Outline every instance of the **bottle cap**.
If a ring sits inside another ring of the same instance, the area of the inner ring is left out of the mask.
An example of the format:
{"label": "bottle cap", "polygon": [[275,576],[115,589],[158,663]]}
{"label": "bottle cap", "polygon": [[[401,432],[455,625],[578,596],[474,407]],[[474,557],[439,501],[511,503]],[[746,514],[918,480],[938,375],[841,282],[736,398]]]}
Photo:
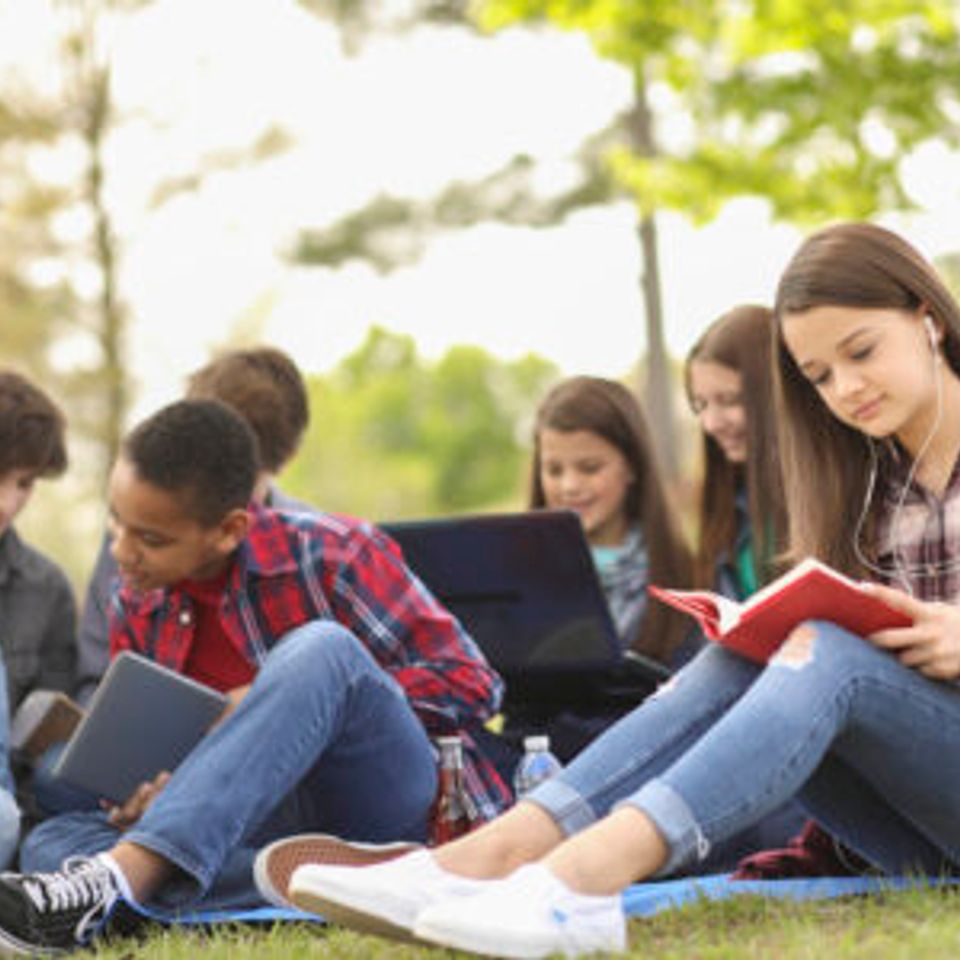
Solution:
{"label": "bottle cap", "polygon": [[524,738],[524,749],[527,751],[546,751],[550,749],[550,740],[548,735],[542,734],[540,735],[531,735]]}

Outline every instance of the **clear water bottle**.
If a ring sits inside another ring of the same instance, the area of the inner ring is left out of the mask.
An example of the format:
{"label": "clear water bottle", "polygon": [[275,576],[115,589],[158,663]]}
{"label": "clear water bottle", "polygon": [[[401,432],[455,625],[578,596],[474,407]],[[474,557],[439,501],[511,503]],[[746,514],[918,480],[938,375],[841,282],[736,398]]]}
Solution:
{"label": "clear water bottle", "polygon": [[538,785],[562,769],[562,765],[558,759],[550,750],[550,738],[544,734],[524,737],[524,755],[517,766],[514,776],[514,791],[516,799],[520,799]]}

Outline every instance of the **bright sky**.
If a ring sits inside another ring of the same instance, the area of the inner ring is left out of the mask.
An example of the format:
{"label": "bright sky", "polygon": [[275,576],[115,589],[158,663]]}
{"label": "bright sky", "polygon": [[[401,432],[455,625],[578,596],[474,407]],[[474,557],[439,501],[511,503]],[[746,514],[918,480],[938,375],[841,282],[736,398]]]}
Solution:
{"label": "bright sky", "polygon": [[[141,389],[138,413],[176,396],[184,376],[236,327],[261,319],[264,338],[290,351],[307,371],[323,371],[360,343],[371,323],[414,335],[424,355],[435,356],[454,343],[473,342],[507,358],[533,351],[555,360],[565,371],[620,376],[643,350],[643,328],[633,210],[629,204],[583,212],[558,229],[535,231],[486,226],[441,237],[418,266],[382,277],[360,264],[335,271],[292,267],[282,257],[300,228],[328,222],[380,193],[428,196],[452,179],[482,177],[522,150],[544,159],[557,178],[576,145],[629,100],[629,79],[617,67],[599,60],[581,36],[513,31],[483,42],[454,31],[432,30],[370,44],[358,58],[343,57],[334,30],[288,0],[157,0],[146,12],[123,19],[111,40],[122,123],[109,149],[110,199],[126,244],[122,281],[135,318],[132,358]],[[759,200],[733,202],[708,228],[695,229],[677,215],[659,219],[668,347],[680,356],[710,319],[738,301],[769,301],[778,274],[801,237],[795,228],[773,225]],[[908,182],[919,201],[937,213],[891,222],[931,255],[960,246],[954,231],[960,212],[960,165],[943,151],[932,147],[912,166]],[[209,179],[201,189],[150,210],[150,194],[162,178],[190,173],[204,152],[242,148],[275,123],[295,136],[296,147],[277,160]],[[51,77],[43,3],[0,0],[0,62],[27,63],[35,76]],[[71,157],[47,157],[44,175],[69,169]],[[85,224],[64,222],[63,231],[81,231]]]}

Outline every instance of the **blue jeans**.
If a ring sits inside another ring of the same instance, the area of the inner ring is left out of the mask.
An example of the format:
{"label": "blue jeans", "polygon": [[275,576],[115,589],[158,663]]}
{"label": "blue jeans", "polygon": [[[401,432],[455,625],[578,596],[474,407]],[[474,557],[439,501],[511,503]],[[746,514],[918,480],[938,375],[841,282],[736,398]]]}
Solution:
{"label": "blue jeans", "polygon": [[765,669],[711,644],[653,696],[580,754],[571,765],[527,798],[547,810],[567,834],[586,827],[618,804],[632,805],[651,817],[670,852],[660,876],[708,858],[714,846],[755,823],[795,795],[820,824],[859,854],[887,872],[958,873],[960,855],[960,687],[929,679],[899,663],[893,656],[828,622],[811,622],[802,628],[813,641],[806,654],[789,642]]}
{"label": "blue jeans", "polygon": [[99,797],[82,789],[73,787],[53,775],[53,771],[67,744],[65,740],[52,745],[35,761],[31,779],[31,787],[36,804],[44,817],[54,814],[77,810],[100,810]]}
{"label": "blue jeans", "polygon": [[345,628],[330,621],[314,621],[290,633],[268,653],[248,693],[234,713],[214,729],[175,771],[169,782],[138,823],[122,836],[100,813],[77,811],[42,822],[25,840],[20,863],[26,871],[55,869],[67,856],[105,851],[122,839],[159,853],[178,868],[176,879],[165,885],[152,906],[173,908],[199,900],[209,909],[262,904],[252,881],[251,867],[257,848],[277,837],[314,829],[372,842],[401,839],[423,840],[437,779],[434,748],[399,684],[376,663],[366,648]]}
{"label": "blue jeans", "polygon": [[15,787],[10,765],[10,733],[9,720],[10,714],[6,672],[2,659],[0,659],[0,869],[5,868],[12,860],[19,844],[20,834],[20,811],[14,796]]}

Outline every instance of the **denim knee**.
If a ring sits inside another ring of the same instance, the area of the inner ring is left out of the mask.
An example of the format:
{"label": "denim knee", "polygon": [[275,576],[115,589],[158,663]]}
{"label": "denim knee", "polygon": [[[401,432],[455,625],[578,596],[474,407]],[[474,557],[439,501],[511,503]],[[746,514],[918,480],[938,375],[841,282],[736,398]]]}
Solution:
{"label": "denim knee", "polygon": [[864,638],[856,635],[830,621],[814,620],[804,622],[792,631],[786,642],[769,662],[772,667],[789,669],[812,682],[823,680],[832,683],[840,683],[893,662],[890,653],[874,646]]}
{"label": "denim knee", "polygon": [[367,649],[355,635],[339,623],[328,620],[316,620],[307,623],[291,631],[268,653],[259,677],[282,675],[283,684],[305,679],[314,682],[318,675],[341,676],[345,679],[359,671],[374,670],[382,672]]}
{"label": "denim knee", "polygon": [[20,851],[20,868],[29,872],[46,872],[57,869],[66,858],[77,855],[90,856],[109,849],[118,841],[121,835],[117,829],[110,825],[105,811],[75,811],[54,816],[43,821],[31,830],[24,839]]}

